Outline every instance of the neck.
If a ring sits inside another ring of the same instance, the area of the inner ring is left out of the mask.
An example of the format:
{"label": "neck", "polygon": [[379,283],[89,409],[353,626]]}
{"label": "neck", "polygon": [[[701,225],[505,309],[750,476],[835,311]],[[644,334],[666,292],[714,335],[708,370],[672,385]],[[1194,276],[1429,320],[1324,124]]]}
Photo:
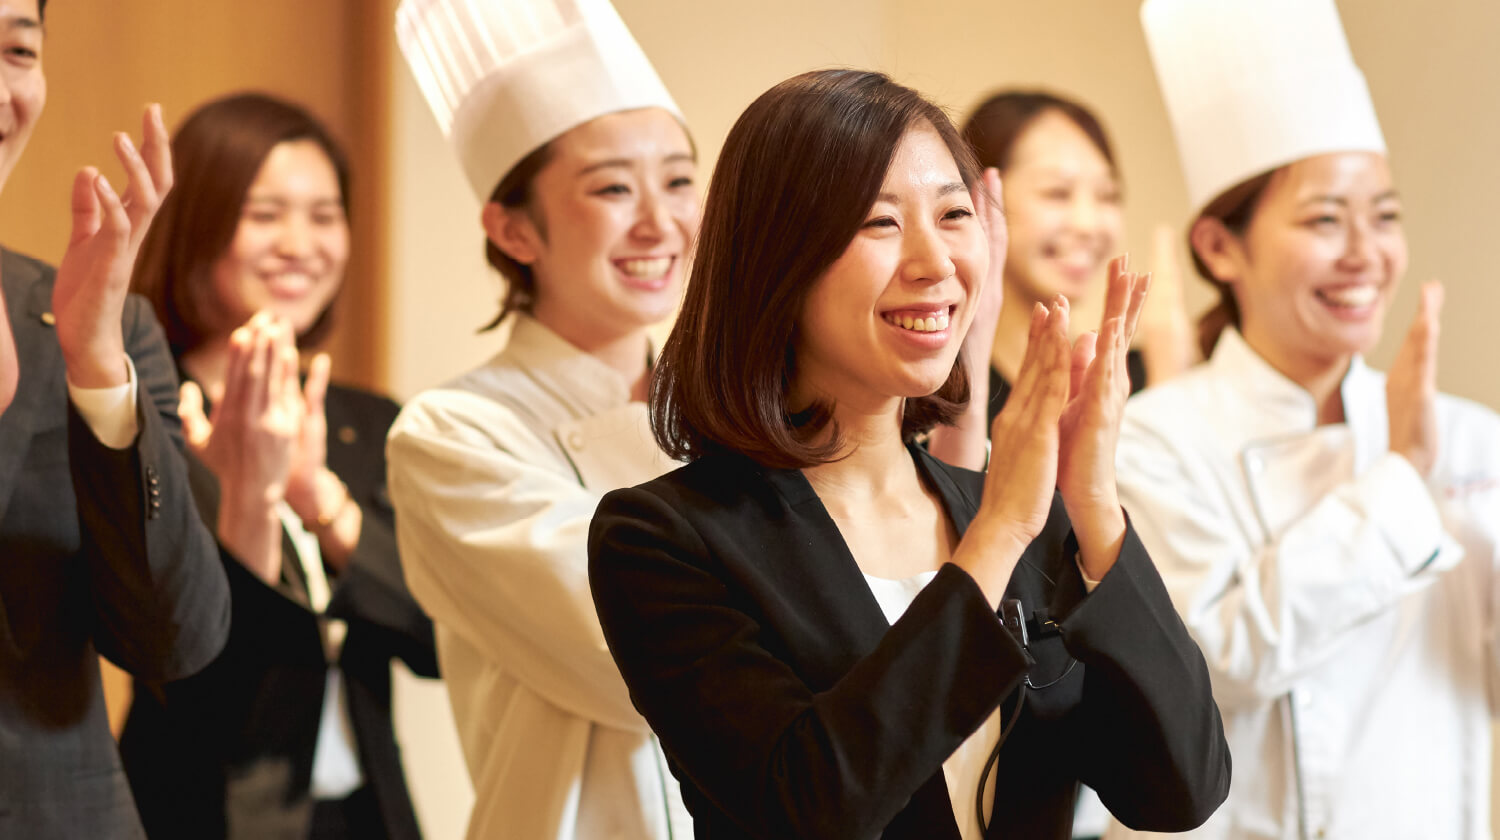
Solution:
{"label": "neck", "polygon": [[833,515],[876,499],[905,496],[915,478],[915,471],[901,435],[901,413],[905,403],[899,399],[874,409],[859,409],[846,403],[835,403],[834,418],[844,445],[837,460],[804,469],[804,473]]}
{"label": "neck", "polygon": [[594,357],[618,373],[628,385],[633,400],[645,401],[649,384],[648,356],[650,344],[646,328],[634,328],[619,332],[604,332],[579,323],[576,319],[548,317],[548,313],[538,310],[533,317],[578,349]]}
{"label": "neck", "polygon": [[190,377],[198,383],[206,398],[211,402],[216,403],[222,400],[229,359],[228,336],[210,339],[193,350],[185,354],[180,361],[182,367]]}
{"label": "neck", "polygon": [[1341,389],[1343,380],[1352,362],[1352,354],[1323,358],[1299,357],[1294,353],[1282,353],[1271,343],[1247,333],[1244,340],[1263,359],[1280,373],[1305,390],[1312,398],[1317,408],[1317,421],[1320,426],[1344,422],[1345,418]]}

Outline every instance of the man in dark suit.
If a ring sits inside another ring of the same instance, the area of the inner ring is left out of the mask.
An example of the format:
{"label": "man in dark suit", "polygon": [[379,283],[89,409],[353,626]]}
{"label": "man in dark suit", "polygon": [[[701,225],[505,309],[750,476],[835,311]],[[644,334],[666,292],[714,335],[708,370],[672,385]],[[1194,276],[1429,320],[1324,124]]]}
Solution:
{"label": "man in dark suit", "polygon": [[[175,372],[163,334],[145,302],[126,295],[135,248],[172,180],[166,132],[155,107],[147,111],[143,144],[139,152],[124,133],[116,136],[115,149],[129,177],[122,196],[92,167],[79,172],[72,187],[73,232],[59,269],[7,251],[0,253],[0,605],[0,838],[137,838],[143,836],[107,723],[97,659],[101,653],[132,673],[152,680],[183,677],[206,665],[221,648],[228,632],[228,589],[213,542],[192,504],[182,455]],[[45,0],[0,0],[0,186],[14,167],[45,101],[41,28]]]}

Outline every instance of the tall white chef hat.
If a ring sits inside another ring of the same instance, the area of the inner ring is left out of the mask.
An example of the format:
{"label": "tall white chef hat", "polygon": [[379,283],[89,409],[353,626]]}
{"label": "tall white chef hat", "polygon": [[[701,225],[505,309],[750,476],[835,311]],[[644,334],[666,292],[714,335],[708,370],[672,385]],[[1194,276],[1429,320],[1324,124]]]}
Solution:
{"label": "tall white chef hat", "polygon": [[1325,153],[1387,150],[1364,76],[1354,62],[1333,0],[1145,0],[1141,9],[1143,27],[1174,132],[1193,211],[1197,213],[1229,188],[1260,174],[1301,159]]}
{"label": "tall white chef hat", "polygon": [[502,177],[531,152],[574,127],[607,113],[659,106],[681,119],[680,111],[637,42],[608,0],[404,0],[396,12],[397,41],[440,127],[457,152],[472,187],[482,202],[487,200]]}

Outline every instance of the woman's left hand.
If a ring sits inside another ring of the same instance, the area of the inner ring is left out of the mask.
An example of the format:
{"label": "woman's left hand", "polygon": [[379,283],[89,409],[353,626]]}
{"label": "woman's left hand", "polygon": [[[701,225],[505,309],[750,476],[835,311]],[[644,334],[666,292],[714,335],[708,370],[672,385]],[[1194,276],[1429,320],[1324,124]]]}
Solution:
{"label": "woman's left hand", "polygon": [[1105,313],[1099,332],[1080,336],[1073,349],[1070,396],[1061,416],[1058,486],[1078,540],[1084,567],[1090,578],[1100,580],[1117,558],[1126,526],[1115,481],[1115,455],[1125,403],[1131,391],[1126,358],[1150,284],[1150,276],[1126,271],[1126,259],[1122,257],[1110,261]]}

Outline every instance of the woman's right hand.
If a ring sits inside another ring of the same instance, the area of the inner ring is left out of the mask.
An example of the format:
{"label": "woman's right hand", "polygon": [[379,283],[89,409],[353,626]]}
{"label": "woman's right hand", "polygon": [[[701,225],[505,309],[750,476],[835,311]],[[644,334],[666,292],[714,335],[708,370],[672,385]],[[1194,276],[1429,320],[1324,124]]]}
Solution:
{"label": "woman's right hand", "polygon": [[280,578],[281,528],[276,506],[284,498],[302,413],[298,377],[298,356],[291,326],[262,311],[232,333],[229,342],[229,358],[223,397],[214,405],[211,418],[204,415],[202,394],[195,382],[182,385],[180,412],[189,449],[212,470],[220,485],[218,532],[219,540],[254,573],[271,584]]}
{"label": "woman's right hand", "polygon": [[1045,526],[1052,504],[1057,478],[1060,439],[1059,420],[1070,389],[1071,350],[1068,338],[1068,306],[1061,296],[1048,307],[1037,304],[1032,314],[1026,355],[1006,404],[991,428],[992,455],[986,477],[984,494],[979,511],[951,560],[970,574],[997,608],[1013,570],[1023,551]]}
{"label": "woman's right hand", "polygon": [[1436,461],[1439,445],[1436,412],[1436,376],[1440,314],[1443,302],[1443,286],[1437,282],[1428,282],[1421,287],[1419,309],[1387,375],[1387,397],[1390,451],[1405,457],[1422,476],[1429,476]]}

